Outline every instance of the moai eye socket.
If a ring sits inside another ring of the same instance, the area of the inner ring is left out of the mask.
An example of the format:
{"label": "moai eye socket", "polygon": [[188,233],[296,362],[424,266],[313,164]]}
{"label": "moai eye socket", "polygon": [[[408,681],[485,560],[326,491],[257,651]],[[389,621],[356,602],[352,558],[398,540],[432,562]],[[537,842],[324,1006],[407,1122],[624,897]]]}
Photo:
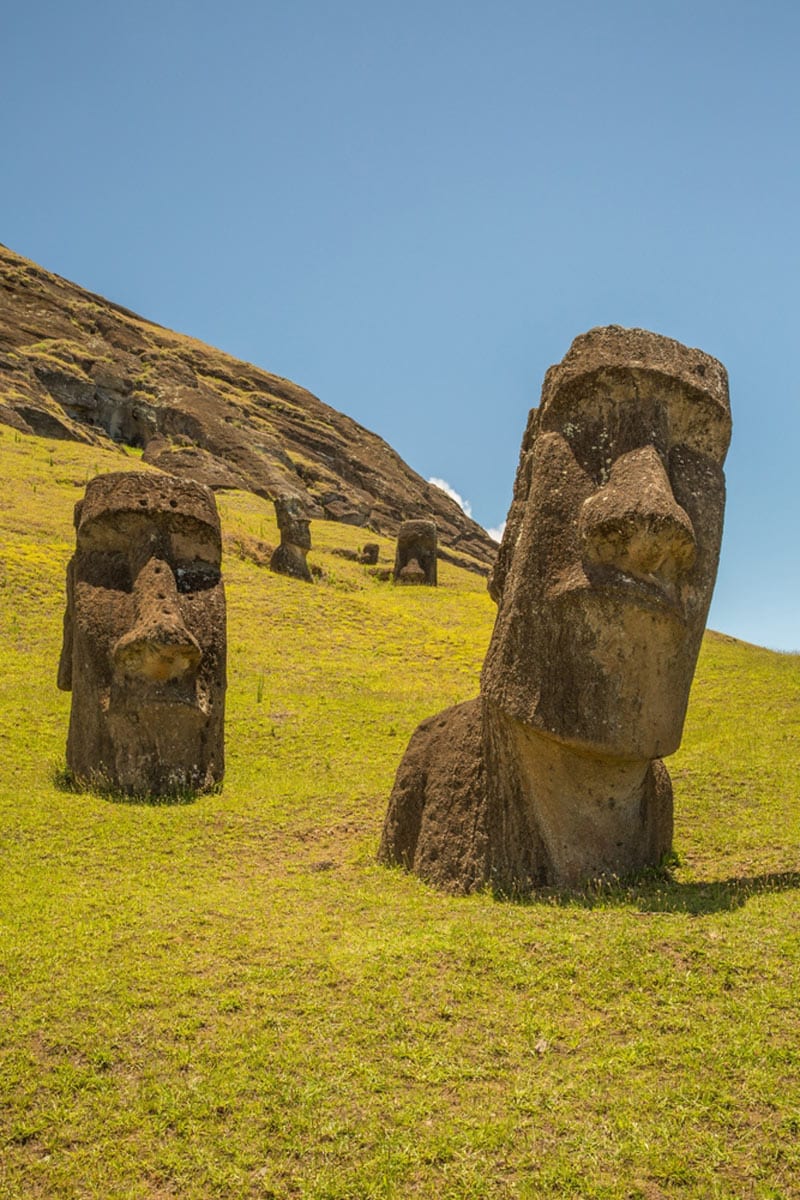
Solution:
{"label": "moai eye socket", "polygon": [[198,560],[188,564],[179,565],[175,569],[176,586],[179,593],[184,594],[207,590],[217,585],[220,581],[221,575],[219,567],[209,563]]}
{"label": "moai eye socket", "polygon": [[80,556],[77,562],[77,581],[93,587],[130,593],[132,589],[132,576],[129,563],[123,553],[116,551],[101,551],[97,550]]}

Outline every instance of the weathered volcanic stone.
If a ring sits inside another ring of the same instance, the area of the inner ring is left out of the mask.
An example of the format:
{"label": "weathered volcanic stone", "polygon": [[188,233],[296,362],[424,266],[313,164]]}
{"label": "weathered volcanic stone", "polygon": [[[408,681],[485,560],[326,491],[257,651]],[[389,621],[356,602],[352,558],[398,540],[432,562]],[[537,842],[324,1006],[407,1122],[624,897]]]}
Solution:
{"label": "weathered volcanic stone", "polygon": [[274,501],[277,520],[281,536],[281,542],[272,555],[270,567],[274,572],[302,580],[308,582],[312,582],[312,575],[306,560],[308,552],[311,547],[310,524],[302,501],[297,496],[279,496]]}
{"label": "weathered volcanic stone", "polygon": [[67,569],[67,599],[58,686],[73,693],[67,748],[67,765],[78,782],[139,794],[163,795],[210,788],[222,779],[224,767],[224,711],[226,680],[226,613],[222,579],[220,525],[213,493],[202,484],[157,473],[121,472],[92,479],[75,509],[76,549]]}
{"label": "weathered volcanic stone", "polygon": [[380,548],[377,543],[366,543],[362,548],[357,561],[365,565],[375,565],[378,561]]}
{"label": "weathered volcanic stone", "polygon": [[403,522],[398,532],[394,570],[394,579],[397,584],[422,584],[432,586],[437,586],[437,532],[436,523],[432,520],[411,520]]}
{"label": "weathered volcanic stone", "polygon": [[530,413],[503,540],[489,586],[499,610],[483,670],[480,697],[422,723],[410,741],[392,791],[380,849],[382,861],[401,864],[443,889],[462,893],[487,885],[512,894],[547,885],[572,886],[601,875],[627,874],[660,862],[672,845],[672,788],[660,758],[675,751],[680,742],[688,695],[716,574],[724,509],[723,463],[731,433],[727,378],[723,365],[708,355],[647,331],[611,326],[577,337],[563,361],[546,374],[540,407]]}

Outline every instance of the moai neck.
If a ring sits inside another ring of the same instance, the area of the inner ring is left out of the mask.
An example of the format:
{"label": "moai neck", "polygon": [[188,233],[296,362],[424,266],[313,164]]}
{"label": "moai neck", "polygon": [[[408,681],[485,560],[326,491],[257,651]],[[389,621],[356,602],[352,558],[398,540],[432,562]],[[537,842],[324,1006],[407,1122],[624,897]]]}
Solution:
{"label": "moai neck", "polygon": [[504,742],[512,747],[516,778],[515,792],[528,811],[530,824],[538,830],[547,860],[547,880],[571,887],[597,877],[629,874],[654,861],[660,847],[669,846],[671,831],[671,789],[667,772],[659,761],[613,758],[596,751],[559,741],[490,706],[490,720],[503,726]]}

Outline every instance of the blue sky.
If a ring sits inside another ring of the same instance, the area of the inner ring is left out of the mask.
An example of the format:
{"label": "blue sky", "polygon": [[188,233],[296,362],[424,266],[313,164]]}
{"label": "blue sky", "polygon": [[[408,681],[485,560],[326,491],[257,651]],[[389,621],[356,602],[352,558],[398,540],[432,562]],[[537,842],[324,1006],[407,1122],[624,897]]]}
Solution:
{"label": "blue sky", "polygon": [[797,365],[800,271],[800,5],[787,2],[575,0],[405,1],[402,5],[360,0],[165,0],[123,4],[112,0],[43,1],[36,5],[5,5],[0,20],[4,64],[0,80],[0,241],[88,288],[297,382],[386,438],[419,473],[448,481],[487,528],[505,519],[527,410],[537,403],[544,372],[579,332],[607,322],[648,327],[715,354],[729,369],[734,423],[723,556],[709,624],[724,632],[776,648],[800,651],[800,404]]}

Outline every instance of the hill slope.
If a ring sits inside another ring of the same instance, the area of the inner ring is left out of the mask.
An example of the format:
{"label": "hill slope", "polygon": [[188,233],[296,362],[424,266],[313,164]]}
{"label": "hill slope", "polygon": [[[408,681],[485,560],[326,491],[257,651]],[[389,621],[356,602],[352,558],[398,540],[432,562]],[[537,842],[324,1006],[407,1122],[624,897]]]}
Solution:
{"label": "hill slope", "polygon": [[[0,1196],[36,1200],[292,1200],[510,1200],[781,1200],[798,1195],[800,1098],[797,998],[800,993],[800,660],[709,634],[703,647],[682,748],[669,764],[675,782],[678,867],[635,883],[504,904],[485,893],[462,900],[437,894],[412,877],[375,865],[375,851],[394,772],[415,723],[444,706],[474,695],[495,611],[480,577],[444,563],[438,589],[395,589],[332,551],[360,544],[362,530],[320,521],[311,557],[324,572],[314,587],[271,575],[244,553],[255,540],[276,540],[273,505],[248,492],[221,493],[229,622],[227,773],[222,793],[177,806],[122,804],[60,790],[69,698],[54,687],[73,504],[94,472],[140,465],[120,448],[35,438],[0,425]],[[392,542],[379,537],[384,563]]]}
{"label": "hill slope", "polygon": [[145,459],[173,473],[190,475],[216,487],[239,487],[266,498],[283,491],[304,496],[313,517],[325,517],[391,535],[404,518],[434,517],[442,545],[486,567],[493,561],[496,547],[484,530],[468,517],[451,498],[416,474],[386,442],[295,384],[148,321],[53,274],[0,245],[0,420],[23,432],[102,445],[112,440],[145,449]]}

